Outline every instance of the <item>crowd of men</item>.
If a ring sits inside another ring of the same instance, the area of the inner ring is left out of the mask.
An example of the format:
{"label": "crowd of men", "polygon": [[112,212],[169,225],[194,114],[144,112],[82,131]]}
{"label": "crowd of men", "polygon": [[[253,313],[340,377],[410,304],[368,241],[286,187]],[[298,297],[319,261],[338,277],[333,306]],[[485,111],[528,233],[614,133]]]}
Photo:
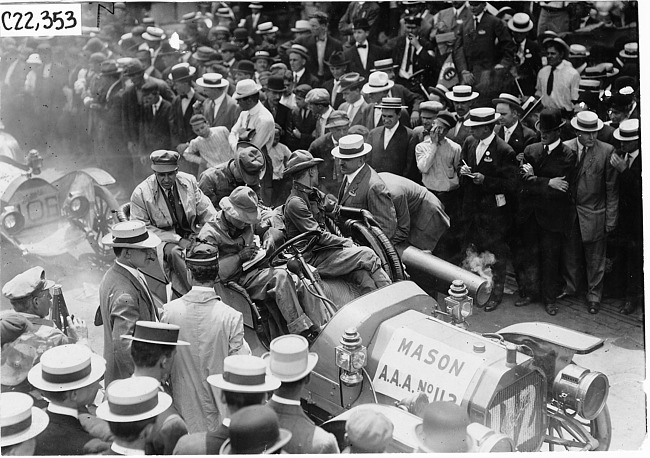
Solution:
{"label": "crowd of men", "polygon": [[[588,313],[598,314],[609,268],[612,288],[623,299],[621,313],[631,314],[643,307],[641,170],[638,43],[620,39],[608,53],[573,41],[570,32],[591,27],[610,31],[636,20],[634,1],[603,9],[591,2],[514,2],[499,10],[485,2],[404,2],[392,38],[378,19],[378,2],[352,2],[335,28],[327,13],[316,9],[290,29],[295,37],[281,44],[277,27],[264,13],[268,5],[253,1],[239,21],[230,7],[184,14],[178,30],[129,17],[125,4],[115,3],[116,16],[92,37],[67,41],[2,39],[2,120],[6,129],[20,139],[46,143],[56,139],[92,152],[97,164],[114,174],[131,196],[129,210],[102,241],[117,257],[100,284],[98,318],[104,328],[104,359],[88,351],[83,322],[70,320],[70,338],[47,326],[50,283],[41,268],[30,269],[2,287],[17,313],[3,320],[3,384],[47,404],[48,421],[32,411],[33,398],[16,399],[33,426],[17,423],[23,441],[3,441],[3,450],[37,438],[35,454],[81,454],[86,452],[180,454],[253,453],[338,453],[335,437],[315,426],[300,410],[300,394],[318,357],[307,350],[332,313],[291,271],[262,261],[285,241],[316,230],[312,249],[304,257],[324,279],[345,278],[357,295],[367,293],[392,283],[375,252],[342,236],[326,224],[336,205],[363,210],[395,247],[415,246],[459,265],[488,252],[492,258],[492,294],[482,310],[495,311],[503,300],[508,262],[512,264],[518,287],[517,308],[540,303],[549,315],[558,314],[558,298],[584,295]],[[243,314],[220,300],[225,288],[232,288],[257,305],[268,316],[271,351],[266,360],[253,356],[244,337]],[[368,411],[349,416],[347,431],[351,452],[383,451],[393,431],[391,420]],[[426,422],[447,407],[437,406],[415,433],[423,451],[465,450],[465,436],[443,443],[432,438],[440,431]],[[142,271],[158,266],[172,285],[175,298],[159,309]],[[26,371],[5,372],[5,335],[16,359],[26,358],[22,344],[40,343]],[[87,415],[102,376],[106,385],[105,402]],[[70,436],[66,443],[46,438]]]}

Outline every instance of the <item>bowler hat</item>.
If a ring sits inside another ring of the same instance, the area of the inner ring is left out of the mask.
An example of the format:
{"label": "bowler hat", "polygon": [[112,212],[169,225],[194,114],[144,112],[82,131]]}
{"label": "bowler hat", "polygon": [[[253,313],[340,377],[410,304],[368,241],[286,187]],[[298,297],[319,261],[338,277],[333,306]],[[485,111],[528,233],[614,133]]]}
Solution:
{"label": "bowler hat", "polygon": [[250,74],[251,76],[255,74],[255,67],[253,63],[249,60],[241,60],[237,62],[234,65],[231,69],[232,72],[236,72],[236,71],[244,73]]}
{"label": "bowler hat", "polygon": [[111,423],[124,423],[135,422],[156,417],[167,410],[172,405],[172,398],[166,393],[161,391],[159,381],[151,377],[138,376],[113,381],[106,389],[106,400],[96,408],[96,417]]}
{"label": "bowler hat", "polygon": [[306,338],[300,335],[289,334],[277,337],[270,343],[270,352],[264,354],[262,357],[267,363],[267,373],[273,375],[282,382],[292,382],[300,380],[308,375],[314,368],[318,361],[318,354],[308,351],[309,344]]}
{"label": "bowler hat", "polygon": [[35,266],[16,276],[6,283],[2,288],[2,294],[10,300],[20,299],[28,296],[40,294],[44,290],[52,288],[56,283],[45,278],[45,270],[39,266]]}
{"label": "bowler hat", "polygon": [[597,114],[593,112],[589,111],[584,111],[577,113],[575,117],[571,119],[570,123],[573,128],[580,131],[585,132],[596,132],[602,129],[604,125],[603,121],[599,119]]}
{"label": "bowler hat", "polygon": [[261,454],[271,454],[280,449],[291,440],[292,434],[289,430],[279,427],[278,417],[274,410],[267,406],[253,405],[242,408],[231,417],[229,429],[229,437],[220,448],[219,454],[223,455],[230,454],[244,454],[248,455]]}
{"label": "bowler hat", "polygon": [[551,108],[544,108],[539,115],[539,120],[536,122],[535,127],[538,131],[543,132],[548,132],[553,131],[559,129],[565,125],[566,121],[563,119],[561,111],[559,109]]}
{"label": "bowler hat", "polygon": [[360,29],[367,31],[369,31],[371,27],[367,18],[363,17],[365,18],[360,18],[353,21],[353,30]]}
{"label": "bowler hat", "polygon": [[264,156],[257,146],[249,142],[241,141],[237,143],[235,155],[235,163],[242,176],[242,178],[247,185],[251,186],[259,184],[260,178],[264,171],[266,166]]}
{"label": "bowler hat", "polygon": [[137,320],[132,334],[126,335],[121,335],[121,338],[129,340],[159,345],[182,346],[190,345],[188,342],[178,339],[180,327],[176,325],[158,322]]}
{"label": "bowler hat", "polygon": [[466,410],[462,407],[452,402],[435,401],[424,408],[422,423],[417,425],[414,430],[417,441],[421,450],[428,453],[447,452],[466,452],[468,447],[467,438],[467,426],[469,426],[469,418]]}
{"label": "bowler hat", "polygon": [[614,93],[607,102],[609,107],[621,111],[627,111],[629,106],[634,100],[633,93],[629,94],[623,94],[619,91]]}
{"label": "bowler hat", "polygon": [[168,150],[156,150],[150,154],[150,159],[152,163],[151,168],[155,172],[159,172],[164,173],[174,171],[178,169],[178,161],[180,156],[176,151]]}
{"label": "bowler hat", "polygon": [[347,65],[349,62],[342,51],[334,51],[330,56],[329,60],[324,62],[329,66],[332,67],[341,67]]}
{"label": "bowler hat", "polygon": [[289,176],[299,172],[317,165],[324,162],[324,160],[320,158],[315,158],[308,151],[299,149],[291,153],[284,171],[284,176]]}
{"label": "bowler hat", "polygon": [[494,108],[486,107],[482,107],[478,108],[470,109],[468,118],[463,124],[468,127],[473,127],[492,124],[496,122],[499,118],[500,114],[496,112]]}
{"label": "bowler hat", "polygon": [[255,94],[259,93],[261,86],[251,79],[245,79],[238,82],[236,86],[235,92],[232,97],[236,100],[248,97]]}
{"label": "bowler hat", "polygon": [[372,150],[372,146],[369,144],[364,142],[364,137],[357,134],[353,134],[351,135],[347,135],[340,138],[338,146],[332,149],[331,153],[333,157],[343,159],[348,159],[360,157],[366,155]]}
{"label": "bowler hat", "polygon": [[284,78],[279,75],[273,75],[268,78],[267,89],[272,92],[279,92],[281,93],[285,91]]}
{"label": "bowler hat", "polygon": [[173,66],[170,72],[169,79],[174,82],[184,81],[192,78],[196,71],[195,67],[191,66],[187,63],[180,63]]}
{"label": "bowler hat", "polygon": [[243,41],[247,41],[249,37],[248,31],[247,29],[242,27],[239,27],[234,29],[233,34],[233,39],[236,40]]}
{"label": "bowler hat", "polygon": [[226,357],[223,362],[223,373],[210,375],[207,378],[208,383],[222,390],[241,393],[262,393],[272,391],[280,387],[281,382],[275,377],[267,373],[267,368],[266,363],[261,357],[250,355],[232,355]]}
{"label": "bowler hat", "polygon": [[157,235],[147,230],[144,222],[136,220],[130,220],[117,223],[111,227],[111,233],[105,235],[102,239],[102,244],[108,246],[119,248],[127,248],[140,249],[155,248],[159,245],[161,241]]}
{"label": "bowler hat", "polygon": [[618,128],[614,131],[613,135],[617,140],[622,141],[629,141],[638,140],[640,137],[640,125],[638,119],[626,119],[620,123]]}
{"label": "bowler hat", "polygon": [[88,386],[100,380],[105,371],[105,360],[100,356],[94,353],[86,346],[79,344],[68,344],[50,348],[43,353],[39,362],[29,371],[28,379],[32,386],[40,390],[54,392],[60,392],[78,389]]}
{"label": "bowler hat", "polygon": [[261,220],[261,215],[258,203],[258,198],[252,188],[245,186],[239,186],[232,191],[230,195],[222,198],[219,203],[222,210],[231,217],[248,224],[256,224]]}
{"label": "bowler hat", "polygon": [[0,419],[2,427],[2,434],[0,437],[0,446],[5,447],[22,443],[37,436],[45,430],[49,423],[49,418],[46,412],[38,408],[33,406],[34,402],[33,398],[27,394],[19,392],[3,392],[0,396],[0,402],[2,406],[0,413]]}

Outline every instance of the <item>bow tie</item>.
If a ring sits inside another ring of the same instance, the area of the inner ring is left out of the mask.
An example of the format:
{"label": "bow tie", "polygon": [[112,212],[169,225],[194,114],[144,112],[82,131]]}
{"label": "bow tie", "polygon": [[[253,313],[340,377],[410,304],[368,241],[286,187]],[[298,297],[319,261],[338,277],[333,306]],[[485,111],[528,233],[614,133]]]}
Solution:
{"label": "bow tie", "polygon": [[187,99],[189,98],[187,94],[179,96],[182,98],[180,99]]}
{"label": "bow tie", "polygon": [[367,48],[367,44],[361,44],[357,43],[356,46],[358,48]]}

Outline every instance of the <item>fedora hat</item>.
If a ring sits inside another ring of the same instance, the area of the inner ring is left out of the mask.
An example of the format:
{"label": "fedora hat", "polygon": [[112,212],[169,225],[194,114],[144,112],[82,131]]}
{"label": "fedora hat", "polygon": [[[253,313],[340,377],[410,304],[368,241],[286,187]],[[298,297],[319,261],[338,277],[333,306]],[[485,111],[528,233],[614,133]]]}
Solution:
{"label": "fedora hat", "polygon": [[466,127],[471,127],[492,124],[496,122],[499,118],[500,114],[496,112],[494,108],[486,107],[482,107],[478,108],[470,109],[468,119],[463,123]]}
{"label": "fedora hat", "polygon": [[283,93],[285,90],[284,78],[279,75],[273,75],[268,78],[267,89],[268,91],[275,92]]}
{"label": "fedora hat", "polygon": [[219,203],[220,208],[231,217],[248,224],[256,224],[260,221],[261,217],[258,198],[253,189],[247,186],[239,186],[232,191],[230,195],[222,198]]}
{"label": "fedora hat", "polygon": [[445,104],[447,99],[446,95],[449,91],[447,87],[443,84],[442,83],[438,83],[435,87],[431,86],[430,85],[427,89],[428,94],[429,92],[429,97],[430,99],[432,95],[438,96],[438,97],[443,104]]}
{"label": "fedora hat", "polygon": [[223,88],[228,87],[229,81],[220,74],[218,73],[204,73],[203,76],[197,79],[197,85],[202,87],[209,88]]}
{"label": "fedora hat", "polygon": [[0,422],[2,433],[0,436],[0,446],[5,447],[18,444],[26,441],[35,437],[45,430],[49,423],[49,418],[46,412],[38,408],[33,406],[34,402],[32,397],[27,394],[19,392],[5,392],[0,394],[0,401],[2,408],[0,411]]}
{"label": "fedora hat", "polygon": [[445,93],[445,96],[450,100],[457,102],[465,102],[470,101],[475,99],[479,96],[478,92],[472,91],[472,87],[467,85],[457,85],[453,86],[452,90]]}
{"label": "fedora hat", "polygon": [[123,74],[125,77],[129,77],[144,73],[145,69],[142,63],[137,59],[130,59],[124,67]]}
{"label": "fedora hat", "polygon": [[265,168],[266,166],[264,156],[257,146],[249,142],[241,141],[238,142],[235,154],[235,163],[242,176],[242,178],[247,185],[252,186],[259,184],[261,177],[265,172]]}
{"label": "fedora hat", "polygon": [[223,55],[224,52],[237,53],[240,49],[240,47],[236,44],[230,42],[226,42],[220,47],[220,51]]}
{"label": "fedora hat", "polygon": [[577,113],[577,115],[571,119],[570,123],[573,128],[580,131],[587,132],[596,132],[602,129],[604,125],[603,121],[599,119],[596,113],[589,111],[584,111]]}
{"label": "fedora hat", "polygon": [[261,86],[252,79],[244,79],[237,83],[235,92],[232,97],[236,100],[250,96],[256,94],[261,90]]}
{"label": "fedora hat", "polygon": [[399,111],[408,107],[402,104],[402,99],[398,97],[385,97],[381,99],[381,103],[375,105],[375,108],[388,109],[394,109]]}
{"label": "fedora hat", "polygon": [[304,32],[311,32],[311,27],[309,21],[305,20],[297,20],[294,27],[291,28],[291,31],[295,33]]}
{"label": "fedora hat", "polygon": [[51,348],[43,353],[39,362],[28,372],[28,381],[35,387],[41,390],[52,392],[60,392],[74,390],[88,386],[98,381],[104,375],[106,362],[102,357],[93,353],[88,347],[78,344],[68,344]]}
{"label": "fedora hat", "polygon": [[324,160],[320,158],[315,158],[308,151],[299,149],[291,153],[286,166],[284,170],[284,176],[289,176],[295,174],[299,172],[317,165],[324,162]]}
{"label": "fedora hat", "polygon": [[507,93],[501,93],[498,98],[493,99],[492,102],[495,106],[499,103],[505,103],[517,109],[520,113],[523,112],[520,99],[514,95]]}
{"label": "fedora hat", "polygon": [[111,76],[120,74],[123,71],[118,66],[115,60],[106,60],[101,63],[100,70],[100,74],[103,76]]}
{"label": "fedora hat", "polygon": [[352,73],[347,73],[340,77],[340,91],[344,92],[348,90],[360,89],[365,81],[364,77],[358,73],[354,72],[350,72]]}
{"label": "fedora hat", "polygon": [[531,20],[529,15],[525,13],[515,13],[509,20],[507,25],[510,30],[514,32],[523,33],[529,32],[533,27],[533,23]]}
{"label": "fedora hat", "polygon": [[234,355],[224,358],[224,369],[222,374],[211,375],[207,377],[207,381],[213,386],[222,390],[233,392],[246,393],[262,393],[276,390],[281,384],[280,380],[273,376],[268,374],[266,363],[263,359],[257,356],[249,355]]}
{"label": "fedora hat", "polygon": [[[451,452],[466,452],[469,444],[467,442],[467,428],[470,422],[467,412],[461,407],[452,402],[437,401],[427,405],[424,410],[422,417],[422,423],[415,426],[414,431],[418,443],[421,450],[428,453]],[[445,449],[439,448],[444,444]]]}
{"label": "fedora hat", "polygon": [[383,59],[374,61],[374,69],[371,71],[383,71],[388,70],[392,71],[398,65],[395,65],[392,58],[385,58],[387,59]]}
{"label": "fedora hat", "polygon": [[268,51],[260,50],[255,52],[255,54],[251,59],[251,61],[255,62],[260,59],[263,59],[270,63],[274,62],[274,58],[271,57]]}
{"label": "fedora hat", "polygon": [[255,74],[255,67],[252,61],[244,59],[236,62],[231,69],[232,72],[238,71],[244,73],[250,74],[251,76]]}
{"label": "fedora hat", "polygon": [[318,354],[309,351],[307,339],[301,335],[289,334],[274,338],[270,345],[270,351],[261,356],[267,363],[267,373],[276,377],[282,382],[293,382],[301,379],[311,373],[318,361]]}
{"label": "fedora hat", "polygon": [[586,58],[590,56],[590,53],[584,45],[578,44],[571,44],[569,48],[569,58]]}
{"label": "fedora hat", "polygon": [[638,140],[640,137],[640,125],[638,119],[626,119],[620,123],[619,127],[615,130],[613,135],[617,140],[622,141],[629,141]]}
{"label": "fedora hat", "polygon": [[263,22],[265,23],[258,24],[256,32],[256,34],[263,35],[263,34],[274,33],[278,31],[280,29],[276,26],[274,26],[272,22]]}
{"label": "fedora hat", "polygon": [[330,56],[329,60],[325,61],[326,64],[331,67],[341,67],[347,65],[349,61],[342,51],[334,51]]}
{"label": "fedora hat", "polygon": [[337,127],[349,126],[350,122],[347,112],[339,110],[334,110],[327,119],[326,123],[324,127],[327,129]]}
{"label": "fedora hat", "polygon": [[302,56],[304,59],[309,60],[310,56],[309,55],[309,50],[305,47],[299,44],[293,43],[287,52],[288,55],[293,53]]}
{"label": "fedora hat", "polygon": [[146,31],[142,34],[142,38],[148,41],[161,41],[167,37],[162,29],[157,27],[147,27]]}
{"label": "fedora hat", "polygon": [[339,140],[339,145],[332,149],[331,153],[333,157],[343,159],[357,158],[367,154],[372,150],[372,146],[368,143],[364,143],[364,137],[357,134],[342,136]]}
{"label": "fedora hat", "polygon": [[132,340],[146,343],[162,345],[183,346],[190,345],[188,342],[178,339],[180,327],[176,325],[159,322],[137,320],[135,324],[134,330],[132,335],[121,335],[122,339]]}
{"label": "fedora hat", "polygon": [[174,82],[182,81],[186,80],[191,79],[196,72],[196,68],[192,66],[187,63],[180,63],[173,66],[170,72],[169,79]]}
{"label": "fedora hat", "polygon": [[613,63],[605,62],[594,66],[585,68],[583,74],[586,79],[596,79],[607,78],[612,77],[618,74],[620,70],[615,67]]}
{"label": "fedora hat", "polygon": [[135,422],[155,417],[167,410],[172,405],[172,397],[160,390],[160,382],[153,377],[137,376],[113,381],[106,389],[106,400],[96,408],[96,416],[106,421],[118,423]]}
{"label": "fedora hat", "polygon": [[217,51],[210,47],[206,46],[200,46],[192,55],[192,59],[202,62],[208,61],[214,58],[218,53]]}
{"label": "fedora hat", "polygon": [[291,440],[292,434],[289,430],[279,427],[279,420],[277,414],[270,407],[259,405],[253,405],[242,408],[232,416],[229,428],[229,438],[224,442],[219,451],[219,455],[234,454],[244,454],[248,455],[261,454],[272,454],[285,445]]}
{"label": "fedora hat", "polygon": [[145,223],[141,221],[133,220],[116,223],[111,229],[111,233],[105,235],[102,239],[102,244],[113,247],[140,249],[155,248],[162,242],[157,235],[151,232],[147,231]]}
{"label": "fedora hat", "polygon": [[151,168],[154,172],[158,172],[165,173],[174,171],[178,169],[178,161],[180,157],[179,153],[175,151],[169,150],[156,150],[150,154]]}
{"label": "fedora hat", "polygon": [[561,111],[559,109],[551,108],[545,108],[539,113],[539,118],[535,125],[536,129],[541,132],[548,132],[553,131],[559,129],[565,125],[566,121],[563,119]]}
{"label": "fedora hat", "polygon": [[622,58],[633,59],[638,59],[639,55],[639,47],[637,42],[632,42],[624,44],[624,49],[619,52],[619,56]]}
{"label": "fedora hat", "polygon": [[390,80],[385,72],[377,71],[370,74],[368,79],[368,83],[363,86],[362,92],[366,94],[376,93],[390,90],[394,85],[394,81]]}
{"label": "fedora hat", "polygon": [[54,281],[45,279],[45,270],[39,266],[35,266],[19,274],[6,283],[2,288],[2,294],[10,300],[20,299],[28,296],[40,294],[41,292],[51,288],[55,285]]}

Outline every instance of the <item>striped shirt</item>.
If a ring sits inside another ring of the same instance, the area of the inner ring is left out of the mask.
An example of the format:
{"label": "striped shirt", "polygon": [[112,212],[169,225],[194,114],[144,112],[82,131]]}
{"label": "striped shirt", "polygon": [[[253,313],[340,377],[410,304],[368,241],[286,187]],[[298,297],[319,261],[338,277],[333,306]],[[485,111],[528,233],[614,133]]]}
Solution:
{"label": "striped shirt", "polygon": [[222,126],[210,127],[210,135],[206,138],[199,136],[191,140],[188,146],[184,152],[183,157],[190,162],[199,164],[199,174],[209,167],[213,167],[234,158],[234,154],[228,141],[229,131],[226,127]]}

